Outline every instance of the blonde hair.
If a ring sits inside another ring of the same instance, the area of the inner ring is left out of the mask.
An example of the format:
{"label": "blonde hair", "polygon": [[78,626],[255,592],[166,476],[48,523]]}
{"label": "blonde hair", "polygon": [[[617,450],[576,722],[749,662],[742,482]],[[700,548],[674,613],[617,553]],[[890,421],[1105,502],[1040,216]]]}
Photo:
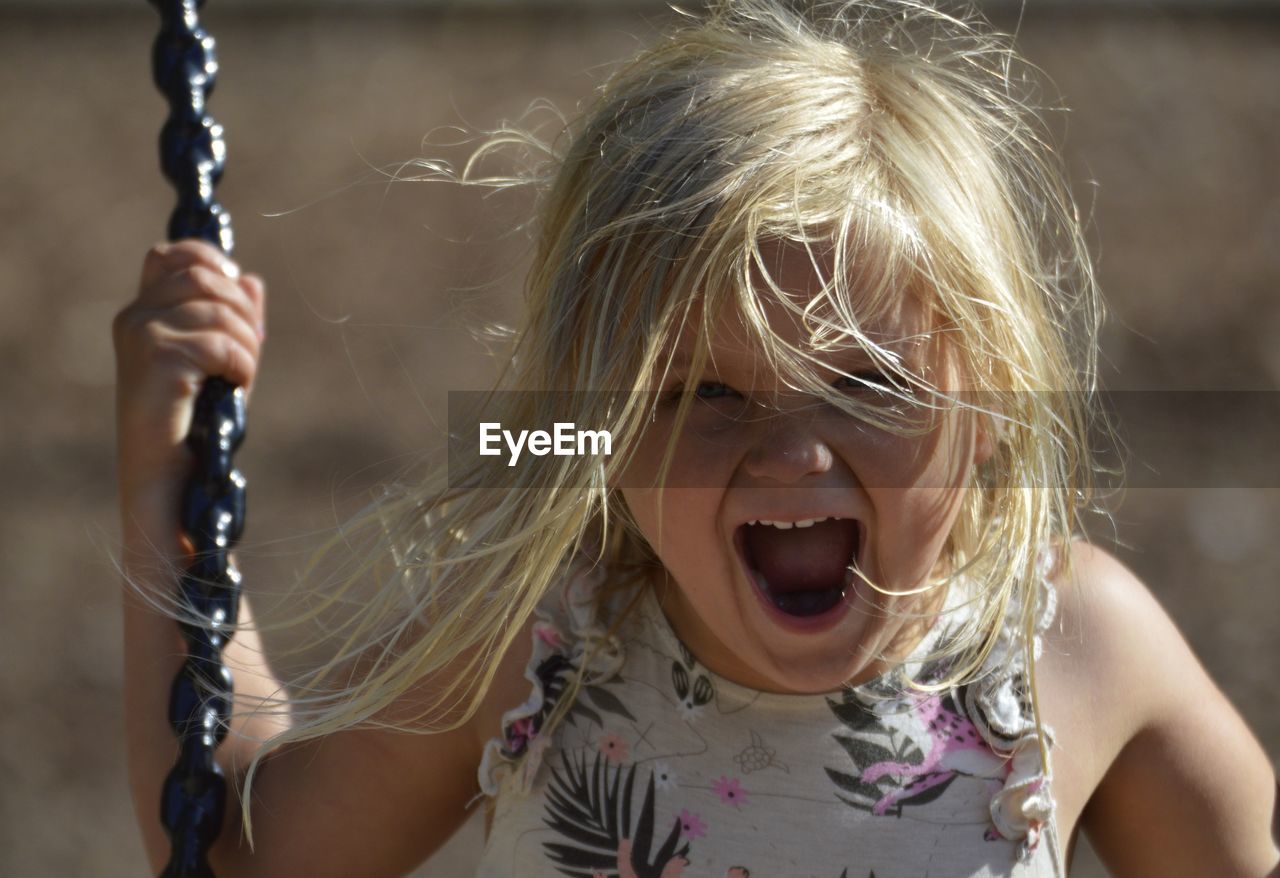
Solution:
{"label": "blonde hair", "polygon": [[[538,467],[493,468],[476,461],[446,475],[439,466],[361,511],[314,554],[299,580],[345,571],[321,603],[344,610],[329,659],[298,687],[292,728],[261,746],[244,785],[246,831],[252,771],[270,748],[362,724],[430,731],[459,726],[476,711],[502,656],[573,553],[588,547],[598,561],[634,573],[655,562],[613,488],[650,414],[654,375],[664,373],[677,335],[695,333],[694,374],[707,359],[711,320],[724,306],[735,307],[767,358],[789,384],[871,423],[904,433],[918,428],[896,408],[834,390],[818,373],[822,353],[846,344],[865,348],[895,384],[890,394],[912,411],[971,406],[998,437],[995,453],[976,473],[946,547],[949,577],[962,572],[982,585],[978,613],[944,687],[971,678],[991,650],[1011,602],[1023,608],[1024,644],[1033,636],[1037,547],[1069,537],[1092,490],[1087,434],[1101,308],[1078,216],[1033,102],[1034,84],[1008,42],[971,13],[952,15],[913,0],[855,2],[720,1],[683,22],[614,73],[581,118],[550,144],[513,125],[492,133],[459,174],[442,162],[422,161],[420,179],[486,187],[534,186],[538,194],[536,251],[526,287],[528,313],[489,409],[501,423],[587,422],[614,435],[614,456],[544,458]],[[864,330],[867,321],[908,294],[921,297],[978,395],[964,400],[916,374]],[[799,305],[774,283],[761,250],[775,242],[809,251],[816,270],[832,265],[817,296]],[[788,345],[770,329],[761,302],[783,304],[811,331],[807,346]],[[514,145],[536,158],[521,174],[480,176],[480,160]],[[447,668],[450,673],[412,715],[389,721],[386,713],[422,680]],[[373,598],[346,610],[358,583],[374,576]],[[683,424],[692,396],[683,394],[676,421]]]}

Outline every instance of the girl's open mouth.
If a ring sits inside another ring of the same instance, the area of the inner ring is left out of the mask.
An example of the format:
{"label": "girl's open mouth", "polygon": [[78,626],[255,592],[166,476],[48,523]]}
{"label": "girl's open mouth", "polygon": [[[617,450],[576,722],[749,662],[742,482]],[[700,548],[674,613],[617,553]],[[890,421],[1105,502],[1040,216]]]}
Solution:
{"label": "girl's open mouth", "polygon": [[845,598],[851,588],[855,574],[851,568],[859,562],[863,539],[863,527],[856,519],[830,518],[776,522],[760,521],[744,524],[735,529],[734,540],[746,572],[762,595],[767,606],[807,627],[818,625],[831,613],[833,622],[837,611],[848,607]]}

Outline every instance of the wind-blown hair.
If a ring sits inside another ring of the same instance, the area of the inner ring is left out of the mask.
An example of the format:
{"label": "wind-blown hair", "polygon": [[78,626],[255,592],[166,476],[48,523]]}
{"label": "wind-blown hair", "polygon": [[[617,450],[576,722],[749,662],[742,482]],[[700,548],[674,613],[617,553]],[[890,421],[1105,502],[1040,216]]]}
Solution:
{"label": "wind-blown hair", "polygon": [[[299,580],[336,582],[323,601],[346,609],[357,582],[375,578],[376,591],[331,629],[331,659],[296,688],[292,729],[263,744],[253,764],[275,746],[362,724],[430,731],[456,727],[472,715],[493,678],[497,662],[573,553],[584,550],[619,570],[619,587],[636,588],[640,573],[655,562],[616,491],[679,335],[697,338],[693,373],[705,364],[714,315],[730,307],[786,383],[871,424],[906,433],[921,427],[904,413],[972,406],[998,438],[993,456],[977,470],[944,551],[944,581],[961,573],[982,585],[978,613],[944,686],[966,681],[991,650],[1008,606],[1025,607],[1025,640],[1032,632],[1037,547],[1070,536],[1091,493],[1092,469],[1086,437],[1101,308],[1077,213],[1035,107],[1035,85],[1007,41],[972,13],[950,15],[913,0],[846,2],[721,1],[686,19],[612,75],[584,114],[550,144],[512,125],[491,133],[459,174],[443,162],[421,161],[419,179],[485,187],[535,186],[536,248],[526,287],[526,313],[486,419],[521,424],[583,423],[612,432],[614,455],[543,458],[536,467],[475,466],[445,475],[441,466],[364,509],[314,554]],[[962,395],[929,383],[864,328],[906,295],[918,296],[975,393]],[[819,373],[823,353],[849,345],[866,350],[895,386],[888,394],[848,394],[832,388]],[[774,243],[809,251],[824,288],[808,302],[798,302],[774,283],[764,254]],[[772,331],[761,306],[780,302],[811,332],[807,345],[789,345]],[[513,146],[536,158],[525,173],[484,177],[480,160]],[[682,425],[693,395],[684,393],[676,417]]]}

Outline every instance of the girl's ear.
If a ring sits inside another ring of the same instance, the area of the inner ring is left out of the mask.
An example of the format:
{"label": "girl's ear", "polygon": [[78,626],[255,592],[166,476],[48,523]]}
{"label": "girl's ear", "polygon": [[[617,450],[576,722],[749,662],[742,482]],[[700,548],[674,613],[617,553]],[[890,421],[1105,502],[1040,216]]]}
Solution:
{"label": "girl's ear", "polygon": [[980,466],[993,456],[1001,429],[1001,425],[997,422],[995,416],[987,415],[980,415],[977,420],[973,462],[975,466]]}

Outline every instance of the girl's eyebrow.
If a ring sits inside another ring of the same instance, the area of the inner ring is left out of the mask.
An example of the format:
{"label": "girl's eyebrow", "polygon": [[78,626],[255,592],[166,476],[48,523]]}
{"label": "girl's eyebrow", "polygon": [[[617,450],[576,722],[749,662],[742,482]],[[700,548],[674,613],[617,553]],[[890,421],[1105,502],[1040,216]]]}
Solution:
{"label": "girl's eyebrow", "polygon": [[[673,370],[680,370],[687,369],[692,363],[692,355],[685,351],[674,351],[666,362],[666,368]],[[707,364],[709,366],[713,365],[715,361],[714,358],[708,357]]]}
{"label": "girl's eyebrow", "polygon": [[[838,367],[845,364],[863,365],[874,361],[865,347],[857,346],[850,346],[827,352],[827,356],[831,359],[830,365]],[[674,369],[688,368],[692,361],[692,356],[684,351],[674,351],[664,363],[665,368]],[[714,364],[715,358],[708,358],[708,365]]]}

